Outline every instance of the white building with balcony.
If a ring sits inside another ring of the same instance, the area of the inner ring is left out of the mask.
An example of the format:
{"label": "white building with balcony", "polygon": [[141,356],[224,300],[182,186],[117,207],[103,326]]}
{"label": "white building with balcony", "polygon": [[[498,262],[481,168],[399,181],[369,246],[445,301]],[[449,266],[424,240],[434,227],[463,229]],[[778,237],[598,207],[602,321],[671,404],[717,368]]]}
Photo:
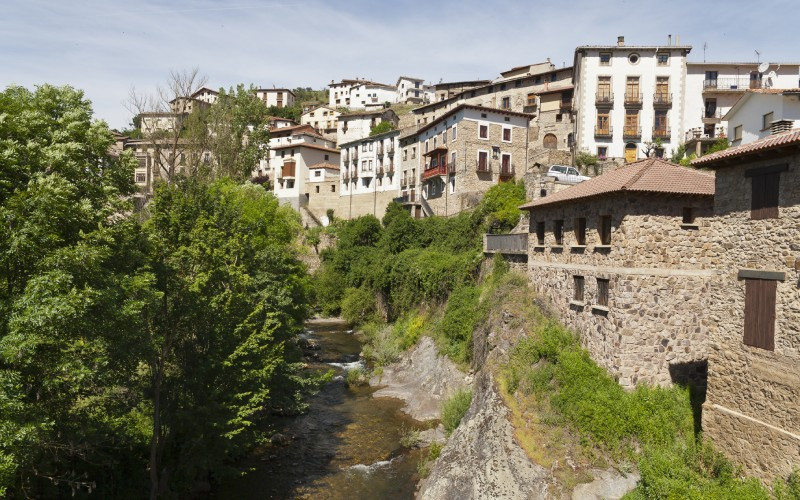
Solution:
{"label": "white building with balcony", "polygon": [[435,92],[433,86],[425,85],[423,79],[404,76],[400,76],[397,81],[395,86],[396,90],[396,97],[395,102],[399,103],[414,104],[423,104],[432,102],[435,96]]}
{"label": "white building with balcony", "polygon": [[256,96],[268,107],[274,106],[278,108],[289,107],[293,106],[295,102],[295,94],[290,89],[276,89],[256,89]]}
{"label": "white building with balcony", "polygon": [[400,182],[398,173],[399,159],[399,129],[341,144],[340,167],[340,207],[339,212],[342,217],[353,218],[368,214],[381,218],[390,202],[399,195]]}
{"label": "white building with balcony", "polygon": [[300,123],[304,125],[310,125],[321,134],[336,134],[337,126],[337,121],[341,113],[331,106],[318,106],[307,110],[301,116]]}
{"label": "white building with balcony", "polygon": [[691,50],[690,46],[672,45],[626,46],[623,37],[619,37],[617,45],[605,46],[584,46],[576,48],[574,64],[574,99],[576,111],[575,136],[577,148],[604,157],[617,157],[632,162],[642,158],[645,143],[655,142],[661,144],[663,154],[668,155],[683,142],[683,124],[686,57]]}
{"label": "white building with balcony", "polygon": [[317,143],[302,141],[304,142],[281,145],[271,149],[271,153],[276,153],[269,163],[272,167],[273,191],[280,202],[292,205],[295,209],[299,210],[301,206],[306,206],[308,201],[307,190],[309,185],[310,173],[316,165],[330,164],[334,166],[339,163],[339,150]]}
{"label": "white building with balcony", "polygon": [[[333,141],[326,139],[319,134],[310,125],[295,125],[295,126],[275,128],[269,129],[270,137],[268,144],[268,151],[265,158],[260,161],[258,169],[252,173],[254,177],[262,177],[266,176],[270,178],[274,177],[272,168],[276,157],[286,154],[283,147],[288,146],[304,144],[309,144],[323,147],[329,149],[335,149],[335,144]],[[329,158],[323,158],[323,161],[333,161]]]}
{"label": "white building with balcony", "polygon": [[372,128],[383,121],[390,121],[396,129],[399,124],[399,118],[395,112],[390,109],[380,109],[371,111],[359,111],[339,114],[337,128],[337,144],[341,145],[350,142],[368,137]]}

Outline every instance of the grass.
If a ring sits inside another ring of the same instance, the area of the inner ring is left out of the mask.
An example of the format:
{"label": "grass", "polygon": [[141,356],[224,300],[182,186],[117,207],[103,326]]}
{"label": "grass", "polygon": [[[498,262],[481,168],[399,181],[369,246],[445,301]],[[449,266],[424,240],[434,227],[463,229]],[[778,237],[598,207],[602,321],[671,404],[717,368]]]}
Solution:
{"label": "grass", "polygon": [[365,344],[363,350],[364,357],[370,361],[373,365],[377,369],[397,361],[401,353],[416,344],[421,336],[430,332],[432,325],[436,323],[436,314],[420,310],[406,313],[399,318],[394,324],[389,325],[379,322],[369,322],[362,326],[360,332],[365,338]]}
{"label": "grass", "polygon": [[369,374],[366,369],[360,367],[357,367],[347,370],[345,378],[347,385],[352,387],[357,386],[361,386],[368,385],[369,381]]}
{"label": "grass", "polygon": [[401,434],[400,443],[404,448],[410,448],[415,447],[419,443],[420,439],[420,430],[412,428],[407,428],[403,427],[401,430]]}
{"label": "grass", "polygon": [[423,457],[423,459],[418,462],[417,469],[417,473],[421,478],[425,478],[429,476],[432,462],[433,462],[439,458],[443,445],[442,443],[432,442],[428,450],[428,455]]}
{"label": "grass", "polygon": [[441,411],[441,422],[444,427],[447,437],[457,428],[466,412],[469,408],[471,403],[473,392],[469,389],[462,389],[457,391],[453,394],[443,403]]}
{"label": "grass", "polygon": [[[506,279],[490,300],[495,302],[491,311],[500,304],[504,310],[513,310],[520,327],[531,333],[518,342],[499,374],[501,391],[511,411],[516,437],[532,459],[543,466],[556,468],[556,476],[567,491],[571,490],[575,482],[589,480],[567,467],[557,467],[566,455],[583,465],[583,470],[617,464],[619,468],[629,469],[635,463],[642,477],[638,487],[626,496],[629,500],[652,498],[725,498],[738,499],[799,498],[790,496],[800,491],[800,478],[779,483],[772,492],[755,479],[743,479],[739,470],[700,435],[695,433],[695,415],[691,388],[678,386],[663,388],[642,386],[627,392],[601,367],[591,359],[574,334],[537,310],[532,292],[522,280]],[[798,484],[793,492],[791,485],[793,480]]]}

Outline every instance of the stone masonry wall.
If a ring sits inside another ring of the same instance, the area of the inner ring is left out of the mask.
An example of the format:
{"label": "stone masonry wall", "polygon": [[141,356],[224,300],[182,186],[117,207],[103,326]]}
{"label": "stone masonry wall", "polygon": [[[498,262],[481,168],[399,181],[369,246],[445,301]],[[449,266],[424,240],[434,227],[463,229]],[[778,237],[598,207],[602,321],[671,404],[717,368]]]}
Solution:
{"label": "stone masonry wall", "polygon": [[[709,387],[703,410],[703,431],[720,448],[744,467],[746,472],[770,481],[777,477],[784,477],[800,466],[800,154],[783,158],[719,167],[716,178],[715,218],[712,229],[717,236],[715,244],[722,258],[720,262],[721,278],[711,286],[709,345]],[[743,344],[745,291],[745,281],[737,279],[740,268],[784,272],[786,280],[777,282],[774,352]],[[751,180],[743,175],[746,169],[789,163],[789,171],[780,174],[779,219],[750,220]]]}
{"label": "stone masonry wall", "polygon": [[[703,381],[705,374],[706,342],[708,323],[704,313],[708,306],[708,289],[716,274],[715,265],[719,258],[711,243],[713,236],[709,219],[712,213],[711,197],[680,197],[612,195],[591,200],[540,208],[531,211],[529,245],[529,276],[534,288],[552,299],[553,305],[561,314],[566,324],[577,331],[593,359],[603,366],[626,388],[642,383],[665,386],[675,381]],[[612,215],[611,246],[600,246],[598,227],[600,215]],[[586,217],[586,247],[576,246],[574,229],[576,217]],[[599,307],[597,303],[597,278],[609,280],[608,308]],[[553,234],[553,220],[564,220],[564,246],[556,246]],[[584,277],[584,301],[573,301],[575,275]],[[697,225],[682,226],[682,207],[694,207]],[[537,221],[545,221],[545,243],[539,246],[536,235]]]}
{"label": "stone masonry wall", "polygon": [[[513,180],[519,179],[524,175],[526,166],[526,130],[519,127],[513,127],[511,143],[501,141],[503,122],[489,122],[489,139],[480,139],[478,133],[478,123],[472,120],[460,120],[458,124],[458,138],[447,146],[457,153],[455,181],[455,191],[451,194],[449,186],[445,186],[447,193],[442,191],[433,196],[428,195],[427,202],[436,214],[452,216],[460,212],[477,206],[485,192],[492,186],[500,182],[501,155],[511,153],[511,162],[515,169]],[[490,172],[477,172],[478,150],[488,151]],[[492,146],[500,147],[500,154],[496,160],[492,156]]]}

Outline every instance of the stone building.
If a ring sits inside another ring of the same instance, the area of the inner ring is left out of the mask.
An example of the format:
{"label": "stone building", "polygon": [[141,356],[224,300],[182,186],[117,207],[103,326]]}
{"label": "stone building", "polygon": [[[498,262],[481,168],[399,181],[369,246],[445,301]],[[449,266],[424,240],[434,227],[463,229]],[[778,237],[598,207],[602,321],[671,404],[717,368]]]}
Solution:
{"label": "stone building", "polygon": [[323,168],[316,165],[329,164],[338,165],[340,154],[339,150],[332,148],[329,142],[321,142],[317,143],[306,141],[298,143],[291,143],[271,148],[275,155],[270,161],[271,173],[273,180],[272,184],[274,193],[281,203],[289,204],[297,210],[306,205],[309,199],[307,191],[310,185],[307,181],[310,170]]}
{"label": "stone building", "polygon": [[450,216],[478,205],[482,196],[490,187],[498,182],[519,179],[524,174],[528,141],[528,124],[532,116],[514,111],[462,104],[422,127],[416,133],[422,164],[422,197],[420,201],[423,211],[444,216]]}
{"label": "stone building", "polygon": [[265,106],[270,107],[274,106],[278,108],[289,107],[293,106],[295,102],[295,96],[294,92],[288,89],[267,89],[264,88],[255,90],[257,98],[258,98],[263,102]]}
{"label": "stone building", "polygon": [[708,292],[718,256],[710,243],[714,237],[710,219],[713,209],[714,176],[654,158],[630,164],[551,195],[534,200],[521,207],[529,212],[528,265],[530,280],[535,288],[551,297],[564,322],[580,334],[581,340],[595,361],[605,368],[626,388],[642,383],[658,385],[689,379],[702,380],[705,374]]}
{"label": "stone building", "polygon": [[475,80],[471,81],[443,82],[434,85],[434,97],[437,102],[446,100],[459,94],[466,91],[489,84],[491,80]]}
{"label": "stone building", "polygon": [[416,126],[412,126],[400,131],[399,139],[400,156],[398,178],[399,176],[400,190],[397,201],[407,208],[413,217],[420,218],[424,215],[431,215],[429,214],[423,214],[421,205],[419,192],[420,180],[420,174],[422,170],[423,158],[419,152],[418,135]]}
{"label": "stone building", "polygon": [[328,162],[323,162],[309,167],[305,190],[305,202],[300,204],[305,210],[300,215],[309,215],[315,225],[322,225],[326,226],[331,222],[327,216],[327,211],[332,208],[338,216],[339,206],[339,180],[340,174],[339,165]]}
{"label": "stone building", "polygon": [[707,314],[709,318],[708,388],[702,414],[702,430],[717,446],[743,466],[746,472],[771,482],[776,477],[785,477],[800,466],[800,128],[696,159],[694,165],[714,169],[716,173],[715,215],[711,229],[719,255],[720,278],[712,284]]}
{"label": "stone building", "polygon": [[335,140],[336,136],[338,118],[341,113],[334,108],[325,105],[313,107],[304,112],[301,116],[300,123],[304,125],[310,125],[321,134],[328,138]]}
{"label": "stone building", "polygon": [[399,130],[388,132],[341,144],[340,170],[341,178],[339,208],[336,213],[341,217],[350,219],[369,214],[382,218],[388,204],[398,196],[400,182],[396,166],[396,153],[399,148]]}

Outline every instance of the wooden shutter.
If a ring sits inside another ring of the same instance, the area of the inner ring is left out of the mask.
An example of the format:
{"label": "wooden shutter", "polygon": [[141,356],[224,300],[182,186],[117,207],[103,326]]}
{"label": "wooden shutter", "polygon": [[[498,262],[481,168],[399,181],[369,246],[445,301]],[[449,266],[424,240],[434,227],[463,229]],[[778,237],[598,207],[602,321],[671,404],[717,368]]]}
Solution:
{"label": "wooden shutter", "polygon": [[775,311],[777,282],[773,280],[746,279],[744,334],[743,342],[747,345],[773,351],[774,347]]}
{"label": "wooden shutter", "polygon": [[752,187],[751,210],[751,219],[756,220],[774,218],[778,218],[779,191],[780,173],[775,172],[762,175],[755,175],[751,177]]}

